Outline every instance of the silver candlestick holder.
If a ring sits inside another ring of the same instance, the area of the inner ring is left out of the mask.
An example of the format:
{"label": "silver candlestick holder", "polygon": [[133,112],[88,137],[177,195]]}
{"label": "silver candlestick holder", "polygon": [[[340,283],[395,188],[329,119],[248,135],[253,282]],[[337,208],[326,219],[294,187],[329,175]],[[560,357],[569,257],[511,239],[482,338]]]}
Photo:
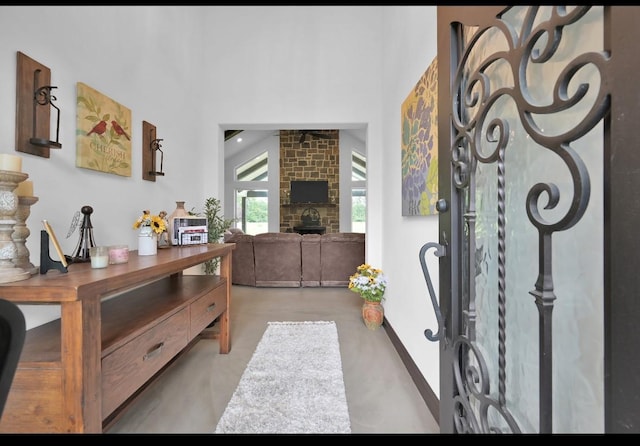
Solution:
{"label": "silver candlestick holder", "polygon": [[20,172],[0,170],[0,283],[4,283],[18,281],[27,279],[31,277],[30,272],[16,265],[14,261],[17,257],[17,248],[12,236],[16,222],[15,215],[18,208],[18,198],[14,191],[20,182],[24,181],[28,178],[28,174]]}
{"label": "silver candlestick holder", "polygon": [[38,201],[38,197],[30,196],[18,196],[18,207],[15,214],[16,222],[12,236],[17,252],[16,257],[13,261],[17,268],[21,268],[27,271],[32,275],[37,274],[40,270],[30,262],[30,252],[26,246],[26,242],[31,232],[26,224],[26,222],[30,214],[31,206]]}

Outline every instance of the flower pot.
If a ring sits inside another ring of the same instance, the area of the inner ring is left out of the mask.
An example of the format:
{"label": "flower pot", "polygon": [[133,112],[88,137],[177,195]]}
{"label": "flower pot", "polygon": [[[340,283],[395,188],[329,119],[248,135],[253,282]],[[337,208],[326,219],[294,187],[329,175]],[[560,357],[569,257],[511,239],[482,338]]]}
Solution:
{"label": "flower pot", "polygon": [[362,309],[362,314],[363,320],[366,326],[371,330],[375,330],[383,324],[384,311],[380,302],[370,301],[365,300]]}
{"label": "flower pot", "polygon": [[157,236],[151,227],[145,226],[140,229],[138,236],[138,256],[157,255]]}

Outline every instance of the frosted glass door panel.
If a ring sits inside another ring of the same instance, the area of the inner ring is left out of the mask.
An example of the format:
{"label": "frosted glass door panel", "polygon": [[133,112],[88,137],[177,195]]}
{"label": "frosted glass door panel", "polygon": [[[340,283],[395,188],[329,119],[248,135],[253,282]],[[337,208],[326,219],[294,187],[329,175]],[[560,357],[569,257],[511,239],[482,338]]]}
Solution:
{"label": "frosted glass door panel", "polygon": [[[601,121],[575,140],[568,136],[582,125],[597,101],[601,82],[599,70],[589,64],[579,69],[567,85],[566,97],[578,96],[580,85],[590,86],[581,99],[564,108],[555,97],[568,67],[577,65],[582,54],[603,50],[602,7],[594,7],[577,22],[564,26],[558,48],[549,59],[536,64],[515,53],[524,43],[516,39],[510,42],[504,28],[491,28],[476,40],[477,28],[465,28],[466,46],[473,46],[464,64],[461,85],[481,98],[496,94],[495,102],[460,100],[463,125],[479,120],[469,137],[473,141],[471,155],[477,163],[469,185],[461,189],[467,214],[476,217],[468,219],[464,257],[469,268],[463,273],[469,281],[463,301],[477,317],[469,329],[487,366],[491,398],[500,400],[501,373],[506,406],[522,432],[539,432],[539,314],[533,294],[540,270],[541,238],[527,211],[527,199],[538,184],[550,187],[530,203],[540,225],[552,227],[549,242],[554,299],[552,314],[553,433],[604,432],[603,257],[603,126]],[[531,7],[515,7],[502,17],[520,37],[533,38],[525,32]],[[508,432],[504,416],[489,408],[488,423]],[[552,7],[540,7],[531,29],[545,22],[550,18]],[[545,54],[548,35],[538,38],[533,53]],[[502,51],[506,56],[487,67],[485,60]],[[583,215],[574,215],[576,202],[587,202]],[[482,367],[482,360],[471,354],[467,356],[470,365]],[[556,189],[558,201],[549,205],[551,191]],[[472,397],[470,401],[480,411],[481,398]],[[491,139],[507,141],[502,151]]]}

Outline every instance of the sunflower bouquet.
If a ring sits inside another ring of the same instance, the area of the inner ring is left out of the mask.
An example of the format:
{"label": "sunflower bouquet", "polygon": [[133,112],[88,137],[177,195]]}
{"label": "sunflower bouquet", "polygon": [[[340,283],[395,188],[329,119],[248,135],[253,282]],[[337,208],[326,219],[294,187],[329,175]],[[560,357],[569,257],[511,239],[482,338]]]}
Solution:
{"label": "sunflower bouquet", "polygon": [[133,225],[133,229],[139,229],[145,227],[151,227],[153,231],[157,234],[161,234],[167,230],[166,223],[164,219],[159,215],[151,215],[151,212],[148,210],[144,210],[142,215],[135,221]]}

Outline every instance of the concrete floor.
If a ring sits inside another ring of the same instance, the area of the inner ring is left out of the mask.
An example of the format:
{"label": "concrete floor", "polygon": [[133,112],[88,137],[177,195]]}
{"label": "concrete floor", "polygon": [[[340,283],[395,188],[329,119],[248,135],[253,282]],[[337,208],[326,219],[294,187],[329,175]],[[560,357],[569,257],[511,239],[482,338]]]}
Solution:
{"label": "concrete floor", "polygon": [[231,322],[231,351],[225,355],[220,355],[218,341],[214,339],[203,339],[179,359],[132,404],[117,421],[110,426],[106,433],[212,433],[238,384],[241,376],[266,328],[269,321],[333,320],[337,326],[352,433],[439,433],[439,428],[415,386],[383,328],[373,331],[366,329],[360,314],[362,298],[344,288],[260,288],[233,286],[230,312]]}

